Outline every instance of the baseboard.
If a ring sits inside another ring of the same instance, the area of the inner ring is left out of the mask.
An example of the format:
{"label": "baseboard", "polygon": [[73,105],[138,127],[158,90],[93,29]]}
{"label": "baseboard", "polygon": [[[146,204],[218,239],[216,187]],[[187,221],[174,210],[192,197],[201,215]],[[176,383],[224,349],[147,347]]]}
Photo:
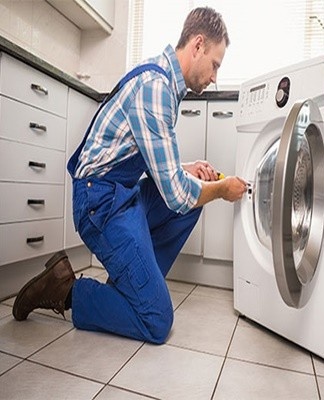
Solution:
{"label": "baseboard", "polygon": [[169,279],[191,283],[223,288],[229,289],[233,289],[233,264],[231,261],[215,260],[207,259],[199,256],[195,256],[180,254],[169,273],[167,277]]}

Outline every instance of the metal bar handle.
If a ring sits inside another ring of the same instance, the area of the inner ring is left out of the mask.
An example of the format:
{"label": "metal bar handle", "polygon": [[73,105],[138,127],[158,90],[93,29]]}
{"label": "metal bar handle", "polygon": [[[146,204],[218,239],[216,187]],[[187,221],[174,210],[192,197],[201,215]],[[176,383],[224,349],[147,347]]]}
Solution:
{"label": "metal bar handle", "polygon": [[44,240],[44,235],[36,237],[30,237],[26,239],[26,243],[29,244],[37,243],[45,241]]}
{"label": "metal bar handle", "polygon": [[185,109],[181,111],[181,114],[185,116],[199,116],[201,113],[201,111],[196,109]]}
{"label": "metal bar handle", "polygon": [[216,118],[232,118],[233,116],[233,112],[231,111],[216,111],[212,113],[212,116]]}
{"label": "metal bar handle", "polygon": [[38,84],[36,84],[32,83],[31,85],[31,89],[37,92],[40,92],[44,94],[44,95],[48,95],[48,89],[47,89],[44,87]]}
{"label": "metal bar handle", "polygon": [[29,167],[33,167],[45,169],[46,167],[46,163],[37,162],[33,161],[29,161]]}
{"label": "metal bar handle", "polygon": [[29,125],[30,128],[33,129],[41,130],[41,131],[45,132],[47,131],[47,127],[44,125],[39,124],[34,122],[30,122]]}
{"label": "metal bar handle", "polygon": [[28,205],[45,205],[45,200],[43,199],[28,199],[27,202]]}

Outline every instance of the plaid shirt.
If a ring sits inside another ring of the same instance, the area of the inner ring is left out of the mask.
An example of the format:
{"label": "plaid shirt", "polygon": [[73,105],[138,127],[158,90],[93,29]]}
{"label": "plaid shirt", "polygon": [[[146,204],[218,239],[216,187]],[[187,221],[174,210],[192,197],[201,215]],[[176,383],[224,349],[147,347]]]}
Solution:
{"label": "plaid shirt", "polygon": [[152,176],[167,206],[172,210],[184,214],[194,207],[201,192],[201,184],[198,179],[185,172],[181,166],[178,148],[174,129],[177,119],[179,104],[184,97],[187,91],[180,67],[174,49],[169,45],[160,56],[146,61],[157,64],[165,70],[170,79],[155,71],[146,71],[134,78],[123,86],[120,90],[106,105],[99,114],[90,132],[85,145],[80,155],[75,174],[76,179],[92,176],[102,176],[108,172],[120,162],[140,152],[145,161],[148,173]]}

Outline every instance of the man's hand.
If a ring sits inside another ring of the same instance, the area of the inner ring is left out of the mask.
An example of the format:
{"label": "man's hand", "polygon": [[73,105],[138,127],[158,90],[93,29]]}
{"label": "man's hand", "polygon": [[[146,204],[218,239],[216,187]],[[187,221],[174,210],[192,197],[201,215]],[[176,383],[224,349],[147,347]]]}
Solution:
{"label": "man's hand", "polygon": [[242,178],[230,176],[215,182],[215,181],[202,182],[202,190],[197,203],[196,207],[202,206],[213,200],[221,198],[227,201],[233,202],[241,199],[247,190],[247,183]]}
{"label": "man's hand", "polygon": [[225,178],[222,182],[223,190],[220,192],[223,199],[228,201],[233,202],[241,199],[244,194],[247,190],[247,184],[244,180],[239,177],[230,176]]}
{"label": "man's hand", "polygon": [[197,161],[189,163],[183,163],[182,165],[183,169],[191,174],[196,177],[204,181],[216,181],[219,179],[219,175],[212,165],[206,161],[197,160]]}

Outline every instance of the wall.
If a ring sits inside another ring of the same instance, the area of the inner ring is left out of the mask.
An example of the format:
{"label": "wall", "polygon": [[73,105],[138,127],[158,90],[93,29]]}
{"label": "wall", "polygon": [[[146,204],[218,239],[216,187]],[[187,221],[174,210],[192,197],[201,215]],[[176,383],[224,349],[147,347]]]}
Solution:
{"label": "wall", "polygon": [[89,79],[81,80],[86,84],[101,92],[105,92],[111,90],[115,83],[125,71],[127,59],[127,35],[129,0],[117,0],[115,8],[115,25],[112,35],[108,36],[99,30],[90,32],[82,31],[58,12],[44,0],[0,0],[0,35],[20,46],[74,77],[80,72],[85,75],[90,75]]}

